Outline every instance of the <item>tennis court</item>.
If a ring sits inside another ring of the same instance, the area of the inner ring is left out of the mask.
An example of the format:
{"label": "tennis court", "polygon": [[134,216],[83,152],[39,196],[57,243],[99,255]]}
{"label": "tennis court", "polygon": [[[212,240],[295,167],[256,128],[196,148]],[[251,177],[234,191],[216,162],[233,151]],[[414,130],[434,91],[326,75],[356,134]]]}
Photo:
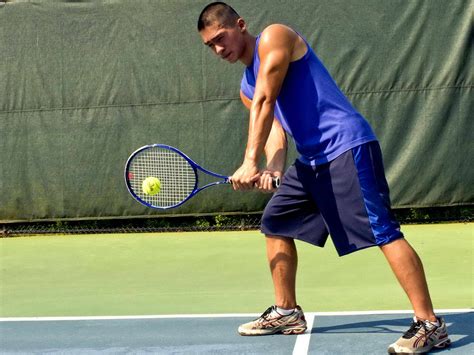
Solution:
{"label": "tennis court", "polygon": [[[382,312],[325,313],[307,313],[308,324],[313,324],[312,329],[305,334],[296,336],[277,335],[260,337],[242,337],[236,333],[236,326],[257,314],[239,315],[191,315],[135,317],[84,318],[44,319],[25,319],[12,322],[0,321],[0,327],[3,339],[1,349],[3,353],[46,353],[50,354],[71,353],[103,353],[107,354],[128,353],[181,354],[328,354],[382,354],[387,346],[404,331],[411,320],[409,315],[402,312]],[[474,351],[473,338],[474,314],[468,310],[439,312],[446,318],[450,331],[450,337],[453,343],[448,354],[466,354]]]}
{"label": "tennis court", "polygon": [[[375,247],[340,259],[330,244],[323,250],[298,242],[300,256],[298,285],[299,301],[305,311],[309,322],[314,321],[311,331],[299,336],[240,337],[236,330],[239,324],[254,318],[273,302],[271,281],[266,263],[263,237],[256,231],[243,232],[223,232],[56,236],[0,238],[1,264],[1,351],[7,353],[169,353],[262,354],[272,352],[277,354],[304,353],[344,354],[349,352],[371,354],[384,353],[388,344],[399,337],[410,323],[410,307],[380,252]],[[445,316],[453,343],[450,353],[465,354],[473,351],[472,274],[472,223],[456,224],[407,225],[402,228],[424,260],[435,306]],[[354,279],[353,272],[364,274],[362,278]]]}
{"label": "tennis court", "polygon": [[[245,65],[228,65],[211,53],[223,36],[204,36],[197,17],[210,0],[102,1],[0,0],[0,285],[0,354],[368,354],[386,353],[387,347],[409,328],[412,308],[381,251],[374,247],[339,258],[329,240],[324,250],[298,241],[297,295],[310,326],[305,335],[245,337],[236,334],[239,325],[257,317],[275,301],[263,235],[256,231],[271,195],[257,191],[234,191],[228,178],[241,164],[253,125],[245,108],[259,76],[248,67],[259,42],[256,37],[274,24],[283,24],[292,44],[274,72],[285,73],[276,107],[271,107],[280,122],[297,119],[279,130],[279,151],[267,156],[267,169],[287,167],[302,153],[301,138],[312,147],[304,152],[311,162],[322,153],[329,164],[337,157],[313,149],[327,140],[336,150],[373,140],[372,129],[381,146],[392,206],[403,225],[403,233],[422,259],[435,309],[445,317],[453,344],[446,354],[474,354],[473,305],[474,170],[466,158],[472,155],[473,78],[472,53],[472,0],[315,1],[233,0],[231,4],[248,24],[232,35],[222,57]],[[357,215],[346,202],[334,205],[334,215]],[[290,80],[299,60],[312,70]],[[151,146],[166,148],[166,152],[141,160]],[[213,186],[215,181],[223,184],[198,193],[198,187]],[[308,128],[298,124],[308,111]],[[314,76],[313,86],[299,85]],[[256,55],[266,68],[264,55]],[[341,175],[348,184],[346,168]],[[276,171],[273,187],[279,186]]]}

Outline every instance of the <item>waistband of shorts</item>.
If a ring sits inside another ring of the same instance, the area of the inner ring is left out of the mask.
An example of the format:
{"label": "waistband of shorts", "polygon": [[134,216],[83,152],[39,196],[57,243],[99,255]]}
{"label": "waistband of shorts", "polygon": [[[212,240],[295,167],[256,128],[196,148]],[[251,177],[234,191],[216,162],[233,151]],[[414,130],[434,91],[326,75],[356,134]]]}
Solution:
{"label": "waistband of shorts", "polygon": [[300,163],[304,165],[310,166],[314,166],[313,167],[318,165],[316,161],[317,160],[310,160],[300,155],[296,160],[296,162]]}
{"label": "waistband of shorts", "polygon": [[336,159],[343,154],[359,146],[372,143],[374,142],[378,144],[378,142],[374,136],[373,139],[364,138],[363,140],[359,140],[352,142],[348,145],[343,147],[332,154],[323,158],[315,159],[310,159],[302,155],[298,156],[297,160],[304,165],[309,166],[315,167],[319,165],[323,165],[328,163]]}

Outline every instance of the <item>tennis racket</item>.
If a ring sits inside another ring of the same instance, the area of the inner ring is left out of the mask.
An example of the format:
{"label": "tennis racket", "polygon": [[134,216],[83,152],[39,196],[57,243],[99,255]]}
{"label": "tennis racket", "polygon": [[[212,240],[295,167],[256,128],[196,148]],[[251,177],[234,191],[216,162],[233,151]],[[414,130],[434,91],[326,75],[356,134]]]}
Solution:
{"label": "tennis racket", "polygon": [[[184,203],[199,192],[209,187],[224,184],[232,184],[230,177],[218,174],[203,168],[186,155],[176,148],[167,145],[159,144],[143,146],[131,154],[126,163],[125,170],[125,181],[129,192],[137,201],[146,206],[157,209],[168,209],[178,207]],[[158,193],[151,195],[146,193],[143,189],[142,184],[144,180],[151,177],[158,179],[161,186]],[[214,181],[203,186],[199,186],[199,173],[204,173],[217,179]],[[276,189],[280,184],[280,178],[274,178],[273,185]]]}

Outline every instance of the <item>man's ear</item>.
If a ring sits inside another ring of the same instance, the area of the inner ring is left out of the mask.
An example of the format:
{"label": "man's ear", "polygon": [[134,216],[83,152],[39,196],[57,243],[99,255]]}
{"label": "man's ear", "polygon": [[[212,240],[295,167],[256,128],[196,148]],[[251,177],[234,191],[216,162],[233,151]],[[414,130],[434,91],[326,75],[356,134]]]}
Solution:
{"label": "man's ear", "polygon": [[239,18],[237,21],[237,24],[241,31],[243,33],[247,31],[247,26],[245,20],[243,18]]}

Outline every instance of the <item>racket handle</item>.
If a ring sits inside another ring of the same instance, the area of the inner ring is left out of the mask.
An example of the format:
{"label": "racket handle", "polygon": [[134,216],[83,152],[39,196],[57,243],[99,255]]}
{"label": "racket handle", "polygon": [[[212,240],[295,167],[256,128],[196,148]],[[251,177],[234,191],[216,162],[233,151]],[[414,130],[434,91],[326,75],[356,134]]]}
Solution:
{"label": "racket handle", "polygon": [[279,188],[280,184],[281,184],[281,181],[280,177],[276,176],[278,177],[275,177],[271,180],[273,180],[272,183],[273,187],[275,188]]}
{"label": "racket handle", "polygon": [[[274,189],[279,188],[279,187],[281,183],[281,181],[280,177],[275,177],[273,178],[272,179],[272,185]],[[232,184],[232,182],[231,177],[227,177],[229,178],[227,179],[228,183]]]}

